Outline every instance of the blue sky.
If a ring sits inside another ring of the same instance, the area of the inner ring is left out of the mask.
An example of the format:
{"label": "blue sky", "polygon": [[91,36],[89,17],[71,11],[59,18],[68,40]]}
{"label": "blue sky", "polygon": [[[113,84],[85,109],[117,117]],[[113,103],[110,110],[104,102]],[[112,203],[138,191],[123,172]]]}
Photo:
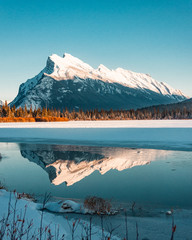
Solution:
{"label": "blue sky", "polygon": [[190,0],[118,0],[49,0],[0,0],[0,68],[1,72],[0,81],[0,99],[12,100],[16,96],[20,84],[38,73],[45,65],[48,56],[54,53],[61,55],[65,52],[69,53],[96,67],[101,63],[110,68],[114,68],[121,67],[138,72],[149,73],[157,80],[166,82],[175,88],[181,89],[186,94],[192,97],[192,79],[191,75],[192,57],[192,1]]}

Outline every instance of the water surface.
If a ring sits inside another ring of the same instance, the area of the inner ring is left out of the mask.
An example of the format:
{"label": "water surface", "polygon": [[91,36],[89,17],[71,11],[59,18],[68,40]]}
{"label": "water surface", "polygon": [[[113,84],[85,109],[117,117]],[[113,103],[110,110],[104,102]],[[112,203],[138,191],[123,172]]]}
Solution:
{"label": "water surface", "polygon": [[142,205],[164,206],[184,208],[192,208],[192,152],[188,151],[170,151],[166,150],[104,147],[76,146],[22,143],[0,143],[0,152],[3,157],[0,162],[0,181],[10,190],[16,189],[19,192],[33,193],[37,195],[42,195],[46,192],[50,192],[53,196],[67,198],[83,199],[88,196],[96,195],[108,199],[124,202],[136,202]]}

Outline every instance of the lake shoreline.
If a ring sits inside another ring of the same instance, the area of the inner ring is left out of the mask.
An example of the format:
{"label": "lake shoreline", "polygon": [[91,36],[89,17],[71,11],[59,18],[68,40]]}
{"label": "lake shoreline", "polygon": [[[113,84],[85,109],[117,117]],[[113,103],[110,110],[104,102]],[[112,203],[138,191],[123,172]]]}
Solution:
{"label": "lake shoreline", "polygon": [[82,121],[82,120],[77,121],[57,122],[18,122],[4,123],[0,123],[0,128],[192,128],[192,121],[191,119],[183,120],[173,120],[169,119],[171,120],[98,120],[100,121],[86,120]]}
{"label": "lake shoreline", "polygon": [[[138,223],[139,234],[142,239],[157,239],[155,240],[169,239],[171,234],[172,224],[172,215],[167,215],[165,210],[160,210],[160,208],[158,212],[149,213],[145,216],[139,215],[127,215],[127,222],[129,237],[135,239],[135,227]],[[60,233],[65,235],[69,240],[71,235],[71,231],[70,224],[71,226],[77,221],[81,221],[75,233],[76,238],[82,234],[81,226],[85,225],[89,226],[90,222],[90,216],[92,220],[92,228],[95,233],[92,237],[93,240],[100,239],[99,237],[102,235],[101,228],[101,217],[98,215],[91,215],[75,213],[60,213],[48,211],[44,211],[43,228],[49,227],[53,234],[55,227],[52,223],[53,222],[60,228]],[[174,223],[176,224],[177,228],[174,239],[178,240],[182,238],[187,239],[191,236],[192,232],[190,227],[192,218],[192,211],[190,210],[179,209],[173,211],[174,215]],[[125,232],[125,212],[122,208],[121,212],[116,215],[110,216],[103,216],[104,225],[103,225],[105,234],[107,235],[107,230],[109,230],[109,226],[117,227],[116,231],[111,239],[118,240],[123,239]],[[27,206],[27,211],[26,220],[33,219],[33,230],[39,228],[41,219],[41,211],[38,210],[38,203],[33,202],[26,199],[18,199],[17,209],[21,211]],[[10,192],[0,189],[0,198],[1,208],[3,205],[3,211],[0,212],[0,219],[6,213],[10,197]],[[12,202],[15,202],[15,197],[18,193],[12,193]],[[45,233],[44,231],[43,237]]]}

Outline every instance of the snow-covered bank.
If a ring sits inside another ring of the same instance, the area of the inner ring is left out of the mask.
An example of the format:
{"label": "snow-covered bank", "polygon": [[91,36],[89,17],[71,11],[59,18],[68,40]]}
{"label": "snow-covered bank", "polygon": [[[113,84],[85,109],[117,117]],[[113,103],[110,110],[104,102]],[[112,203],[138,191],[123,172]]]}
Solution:
{"label": "snow-covered bank", "polygon": [[[47,208],[53,212],[62,212],[62,214],[55,214],[45,211],[43,217],[43,222],[42,226],[43,230],[42,239],[53,239],[64,240],[87,239],[82,237],[87,235],[85,230],[87,227],[88,233],[90,228],[90,215],[68,214],[66,218],[64,211],[61,211],[61,204],[48,203]],[[172,228],[172,217],[165,214],[165,210],[159,209],[155,212],[143,209],[135,209],[133,216],[127,216],[128,236],[131,240],[136,238],[136,221],[138,224],[139,239],[157,240],[170,239]],[[17,239],[31,239],[30,236],[35,235],[35,239],[39,239],[40,232],[37,230],[40,228],[41,216],[42,212],[38,210],[39,204],[23,199],[18,199],[16,207],[17,210],[15,216],[15,221],[13,217],[15,207],[16,194],[12,193],[10,213],[9,219],[6,223],[6,233],[3,240],[7,240],[11,239],[10,235],[11,233],[17,234],[19,234],[23,224],[23,234],[28,225],[31,225],[29,237],[27,238],[25,233],[23,237]],[[191,239],[192,231],[191,225],[192,219],[192,214],[191,210],[185,210],[179,209],[174,211],[174,217],[176,226],[176,230],[174,238],[176,240],[187,240]],[[124,210],[122,213],[114,216],[107,216],[103,217],[104,228],[109,230],[116,229],[113,233],[113,237],[109,238],[112,240],[117,240],[124,239],[126,231],[125,230],[125,223]],[[0,189],[0,220],[7,217],[10,196],[10,192]],[[91,232],[92,232],[91,239],[94,240],[98,240],[102,239],[101,222],[101,216],[97,215],[92,217]],[[76,204],[72,201],[64,201],[69,203],[77,213],[79,210],[79,204]],[[59,237],[57,239],[54,235],[59,226]],[[72,239],[72,233],[73,225],[76,229]],[[109,234],[104,230],[105,240]],[[11,228],[14,221],[16,228]],[[53,237],[52,238],[48,237],[50,232]],[[26,215],[24,218],[25,207],[26,209]],[[0,222],[0,227],[2,226],[3,222]],[[47,238],[44,237],[47,232]],[[119,237],[115,236],[117,233]],[[34,232],[36,228],[36,232]],[[11,238],[16,239],[18,238]]]}
{"label": "snow-covered bank", "polygon": [[112,120],[108,121],[80,121],[58,122],[31,122],[10,123],[0,123],[0,128],[192,128],[192,120],[118,120]]}
{"label": "snow-covered bank", "polygon": [[[41,209],[40,204],[21,198],[16,192],[11,194],[4,189],[0,189],[0,238],[5,240],[14,239],[42,239],[47,239],[70,240],[86,238],[87,234],[86,230],[89,232],[90,227],[88,222],[80,219],[79,216],[74,219],[68,219],[64,213],[66,212],[70,212],[69,209],[65,209],[60,206],[62,204],[48,203],[46,208],[53,212],[62,212],[62,215],[54,214],[49,213],[51,212],[43,211],[43,219],[41,218],[42,212],[38,209]],[[96,240],[101,239],[102,233],[101,228],[92,224],[91,226],[92,230],[91,239]],[[79,207],[80,205],[72,201],[64,201],[67,203],[66,208],[72,206],[71,211],[78,212],[80,211]],[[121,238],[114,236],[111,239],[117,240]],[[104,232],[105,236],[109,236],[108,232]],[[42,228],[42,236],[40,233],[40,228]],[[2,237],[1,235],[4,231],[5,228],[5,233]],[[30,230],[27,234],[28,228]],[[40,224],[42,219],[42,225]],[[52,237],[49,237],[51,233]],[[10,204],[10,210],[9,207],[9,202]],[[59,228],[59,232],[57,231]],[[11,235],[13,236],[11,239]]]}
{"label": "snow-covered bank", "polygon": [[165,120],[160,121],[153,120],[155,121],[85,121],[54,123],[0,123],[0,141],[17,142],[36,142],[64,144],[70,145],[71,144],[76,145],[115,146],[141,148],[163,149],[170,150],[192,150],[192,120],[177,120],[173,121]]}

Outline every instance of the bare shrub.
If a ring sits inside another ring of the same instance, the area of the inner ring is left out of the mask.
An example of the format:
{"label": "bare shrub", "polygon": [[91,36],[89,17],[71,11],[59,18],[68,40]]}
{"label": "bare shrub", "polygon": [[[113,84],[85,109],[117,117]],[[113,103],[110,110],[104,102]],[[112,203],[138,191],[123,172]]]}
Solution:
{"label": "bare shrub", "polygon": [[25,199],[26,200],[35,202],[36,201],[34,197],[31,195],[27,193],[17,193],[17,199]]}
{"label": "bare shrub", "polygon": [[2,184],[2,182],[0,182],[0,191],[2,189],[7,190],[5,186],[5,185]]}
{"label": "bare shrub", "polygon": [[91,212],[99,214],[109,214],[111,210],[111,204],[110,202],[103,199],[104,198],[95,197],[97,196],[93,196],[91,197],[87,197],[84,201],[84,207],[91,211]]}

